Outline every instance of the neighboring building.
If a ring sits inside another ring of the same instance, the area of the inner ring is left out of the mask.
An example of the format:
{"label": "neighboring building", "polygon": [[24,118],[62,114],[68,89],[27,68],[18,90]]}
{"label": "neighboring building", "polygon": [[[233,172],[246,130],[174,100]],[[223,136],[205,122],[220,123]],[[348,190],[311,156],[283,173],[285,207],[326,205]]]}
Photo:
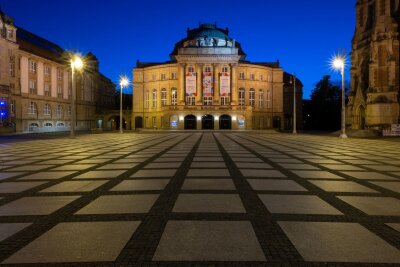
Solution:
{"label": "neighboring building", "polygon": [[134,82],[132,124],[136,128],[179,129],[259,129],[282,128],[284,115],[283,104],[283,69],[279,66],[279,62],[265,63],[258,63],[246,61],[246,55],[243,51],[240,44],[228,36],[228,29],[217,28],[215,24],[202,24],[197,28],[187,30],[187,37],[176,44],[174,50],[170,55],[171,61],[163,63],[146,63],[138,62],[133,71]]}
{"label": "neighboring building", "polygon": [[[283,77],[284,83],[283,99],[284,115],[284,126],[283,126],[285,130],[293,130],[293,118],[294,94],[293,89],[294,91],[293,75],[288,73],[284,72],[284,79]],[[296,77],[296,120],[297,130],[303,130],[303,85],[301,81]]]}
{"label": "neighboring building", "polygon": [[400,96],[400,87],[399,82],[400,78],[399,67],[399,39],[400,13],[399,0],[358,0],[356,6],[357,15],[356,30],[353,40],[353,51],[351,57],[352,64],[351,71],[351,89],[349,95],[349,102],[347,107],[348,113],[348,118],[347,120],[353,129],[374,128],[380,128],[400,122],[399,104]]}
{"label": "neighboring building", "polygon": [[[2,30],[0,40],[0,105],[1,113],[0,132],[40,132],[67,131],[70,127],[71,110],[70,105],[71,83],[71,72],[66,51],[57,45],[30,32],[14,25],[13,19],[0,12],[0,26]],[[77,130],[84,130],[99,127],[99,120],[102,128],[102,118],[98,115],[104,107],[113,109],[115,85],[98,71],[98,60],[91,52],[85,56],[85,70],[77,75],[76,109],[77,113]]]}

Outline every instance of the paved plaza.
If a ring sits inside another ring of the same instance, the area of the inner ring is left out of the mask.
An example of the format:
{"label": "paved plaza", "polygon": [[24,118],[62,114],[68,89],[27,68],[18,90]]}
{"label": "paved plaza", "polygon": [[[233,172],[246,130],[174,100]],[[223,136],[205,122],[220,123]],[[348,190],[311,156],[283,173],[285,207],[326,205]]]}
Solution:
{"label": "paved plaza", "polygon": [[65,137],[31,140],[0,140],[0,265],[107,266],[358,266],[368,265],[391,266],[400,265],[400,142],[394,140],[340,139],[336,137],[245,132],[150,132],[140,133],[81,135],[75,140]]}

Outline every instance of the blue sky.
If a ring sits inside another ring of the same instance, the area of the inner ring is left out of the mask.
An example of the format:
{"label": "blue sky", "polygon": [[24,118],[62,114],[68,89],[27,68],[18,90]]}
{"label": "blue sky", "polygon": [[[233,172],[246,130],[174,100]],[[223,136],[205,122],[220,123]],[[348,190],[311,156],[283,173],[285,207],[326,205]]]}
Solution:
{"label": "blue sky", "polygon": [[329,69],[328,59],[340,49],[351,52],[351,41],[355,27],[355,0],[304,0],[300,1],[290,0],[285,1],[253,0],[242,1],[236,0],[208,0],[194,1],[172,0],[168,1],[104,0],[71,0],[67,1],[41,0],[0,0],[3,11],[15,19],[16,24],[61,46],[66,49],[78,50],[84,53],[90,51],[96,55],[100,61],[100,71],[112,80],[117,81],[120,74],[126,74],[130,76],[138,58],[141,61],[166,61],[176,42],[185,37],[187,27],[193,28],[198,26],[199,22],[216,22],[219,27],[230,29],[230,36],[240,42],[249,61],[279,61],[286,72],[296,72],[304,84],[304,97],[307,99],[316,82],[328,73],[335,81],[341,77]]}

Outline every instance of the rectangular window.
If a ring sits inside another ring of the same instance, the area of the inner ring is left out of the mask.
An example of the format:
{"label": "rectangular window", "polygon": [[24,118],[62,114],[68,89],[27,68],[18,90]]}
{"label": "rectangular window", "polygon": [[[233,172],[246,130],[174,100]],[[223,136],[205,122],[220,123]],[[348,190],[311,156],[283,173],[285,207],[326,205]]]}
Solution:
{"label": "rectangular window", "polygon": [[261,90],[260,89],[258,98],[259,108],[262,109],[263,107],[263,91]]}
{"label": "rectangular window", "polygon": [[203,100],[203,105],[206,106],[212,106],[213,104],[213,97],[204,97]]}
{"label": "rectangular window", "polygon": [[266,95],[266,99],[267,103],[266,101],[267,107],[268,108],[272,107],[271,106],[270,102],[271,104],[270,94],[270,90],[267,90]]}
{"label": "rectangular window", "polygon": [[149,97],[149,93],[150,92],[146,91],[145,96],[145,108],[148,109],[149,108],[149,104],[150,100]]}
{"label": "rectangular window", "polygon": [[245,75],[242,71],[240,74],[239,72],[239,78],[240,80],[244,80],[245,79]]}
{"label": "rectangular window", "polygon": [[162,107],[166,106],[167,102],[167,94],[166,89],[162,89],[161,94],[161,103]]}
{"label": "rectangular window", "polygon": [[174,72],[171,73],[171,78],[172,80],[176,80],[177,78],[177,74]]}
{"label": "rectangular window", "polygon": [[221,99],[221,104],[222,106],[226,106],[229,105],[230,101],[230,98],[227,96],[222,96]]}
{"label": "rectangular window", "polygon": [[255,76],[252,72],[250,75],[250,80],[255,80]]}
{"label": "rectangular window", "polygon": [[195,106],[195,97],[191,96],[187,96],[186,99],[186,105],[191,106]]}
{"label": "rectangular window", "polygon": [[163,73],[161,75],[161,80],[166,80],[166,75],[167,74]]}
{"label": "rectangular window", "polygon": [[255,106],[255,93],[253,89],[252,88],[249,92],[249,105],[253,107]]}
{"label": "rectangular window", "polygon": [[11,56],[10,58],[9,67],[9,76],[11,77],[15,77],[15,57]]}
{"label": "rectangular window", "polygon": [[37,71],[37,62],[33,60],[30,60],[29,63],[29,72],[32,73],[36,73]]}
{"label": "rectangular window", "polygon": [[13,39],[14,37],[14,31],[12,29],[8,29],[7,32],[8,37],[9,39]]}
{"label": "rectangular window", "polygon": [[51,96],[51,87],[49,83],[45,83],[44,86],[44,95],[47,96]]}
{"label": "rectangular window", "polygon": [[59,80],[63,80],[63,70],[61,68],[57,68],[57,79]]}
{"label": "rectangular window", "polygon": [[63,98],[63,88],[61,84],[58,84],[57,89],[57,97],[59,98]]}
{"label": "rectangular window", "polygon": [[152,117],[152,126],[153,128],[157,128],[157,124],[155,123],[157,123],[156,118],[157,117]]}
{"label": "rectangular window", "polygon": [[51,69],[49,65],[45,65],[44,68],[44,75],[46,76],[50,76],[51,74]]}
{"label": "rectangular window", "polygon": [[171,104],[172,106],[176,106],[177,104],[177,90],[172,90],[171,93]]}
{"label": "rectangular window", "polygon": [[152,97],[152,108],[157,108],[157,91],[155,90],[153,90]]}
{"label": "rectangular window", "polygon": [[245,90],[243,89],[239,89],[239,100],[238,98],[239,102],[239,106],[244,106],[245,104]]}
{"label": "rectangular window", "polygon": [[32,94],[37,94],[37,84],[35,80],[29,80],[29,93]]}

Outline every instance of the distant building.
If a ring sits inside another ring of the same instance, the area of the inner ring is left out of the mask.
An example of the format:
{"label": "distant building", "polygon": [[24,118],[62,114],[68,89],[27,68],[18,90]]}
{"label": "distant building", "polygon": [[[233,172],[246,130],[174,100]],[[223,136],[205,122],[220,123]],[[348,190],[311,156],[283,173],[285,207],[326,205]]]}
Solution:
{"label": "distant building", "polygon": [[355,34],[353,40],[353,51],[351,57],[352,64],[351,71],[351,89],[349,95],[349,102],[347,107],[348,113],[348,122],[353,129],[374,128],[386,127],[386,126],[400,122],[399,102],[400,96],[399,49],[399,39],[400,13],[399,0],[357,0],[356,7],[357,17]]}
{"label": "distant building", "polygon": [[213,24],[202,24],[197,28],[187,30],[187,37],[177,43],[173,51],[170,55],[171,60],[164,63],[148,63],[138,62],[133,71],[134,82],[132,124],[135,128],[180,129],[283,129],[284,112],[283,101],[284,73],[278,62],[252,62],[246,61],[246,55],[243,51],[240,43],[229,37],[228,29],[222,29]]}
{"label": "distant building", "polygon": [[[67,131],[70,127],[71,109],[70,105],[71,83],[71,72],[66,51],[59,46],[22,28],[15,26],[12,18],[0,11],[0,27],[1,31],[0,42],[0,132],[42,132]],[[85,69],[82,73],[77,75],[77,103],[76,107],[77,113],[77,130],[84,130],[103,126],[102,110],[114,108],[114,99],[115,85],[98,71],[99,62],[92,53],[85,55]]]}
{"label": "distant building", "polygon": [[[286,72],[284,72],[283,80],[284,80],[283,102],[284,112],[284,126],[283,126],[285,130],[293,130],[293,124],[294,108],[293,110],[294,102],[294,82],[293,75]],[[296,80],[296,110],[296,124],[297,130],[303,130],[303,84],[297,77]]]}

